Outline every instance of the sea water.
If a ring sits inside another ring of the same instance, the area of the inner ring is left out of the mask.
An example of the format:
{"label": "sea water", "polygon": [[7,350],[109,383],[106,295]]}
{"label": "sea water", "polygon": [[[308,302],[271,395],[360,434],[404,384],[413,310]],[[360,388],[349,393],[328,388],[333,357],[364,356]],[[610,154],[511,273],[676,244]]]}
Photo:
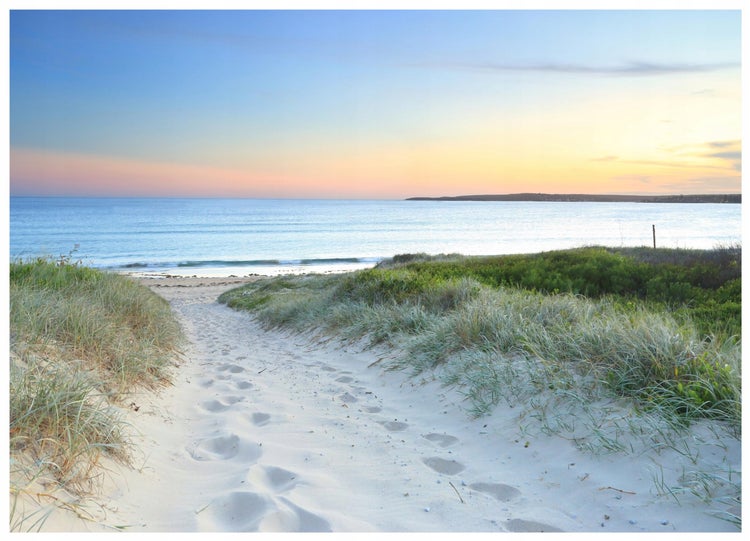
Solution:
{"label": "sea water", "polygon": [[368,267],[394,255],[407,253],[487,255],[535,252],[592,245],[618,246],[652,246],[654,230],[658,247],[679,248],[708,248],[741,242],[741,205],[733,204],[419,201],[374,200],[318,200],[10,197],[10,260],[38,257],[70,257],[91,266],[109,270],[164,274],[215,276],[341,271]]}

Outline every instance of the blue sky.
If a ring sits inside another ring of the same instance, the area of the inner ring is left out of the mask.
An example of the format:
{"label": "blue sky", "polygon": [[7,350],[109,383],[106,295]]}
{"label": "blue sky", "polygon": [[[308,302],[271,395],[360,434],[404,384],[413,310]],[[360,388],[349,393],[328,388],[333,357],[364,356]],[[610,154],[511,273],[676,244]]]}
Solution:
{"label": "blue sky", "polygon": [[741,134],[741,11],[725,11],[456,11],[12,11],[10,18],[10,128],[12,193],[72,193],[208,195],[385,197],[527,191],[619,193],[735,192],[740,190],[739,153]]}

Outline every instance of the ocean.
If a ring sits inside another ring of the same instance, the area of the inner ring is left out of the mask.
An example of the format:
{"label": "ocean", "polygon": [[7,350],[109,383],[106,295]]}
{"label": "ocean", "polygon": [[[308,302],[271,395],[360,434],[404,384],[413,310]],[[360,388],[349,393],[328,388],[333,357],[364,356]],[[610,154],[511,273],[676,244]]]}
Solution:
{"label": "ocean", "polygon": [[216,276],[310,272],[337,272],[370,267],[385,258],[406,253],[485,255],[528,253],[592,245],[621,246],[653,246],[652,227],[656,228],[656,246],[672,248],[708,248],[741,242],[741,204],[417,201],[377,200],[280,200],[252,199],[119,198],[10,197],[10,260],[44,257],[67,257],[106,270],[153,274]]}

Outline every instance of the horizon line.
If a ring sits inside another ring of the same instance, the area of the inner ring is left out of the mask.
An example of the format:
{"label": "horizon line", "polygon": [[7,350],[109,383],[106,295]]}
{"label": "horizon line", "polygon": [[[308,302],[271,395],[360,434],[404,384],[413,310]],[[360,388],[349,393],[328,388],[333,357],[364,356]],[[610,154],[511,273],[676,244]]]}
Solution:
{"label": "horizon line", "polygon": [[88,194],[72,193],[68,194],[58,193],[10,193],[8,197],[71,198],[95,198],[164,199],[248,199],[271,200],[407,200],[421,198],[431,199],[483,197],[546,196],[635,197],[704,197],[737,196],[742,195],[742,191],[727,192],[585,192],[530,192],[495,193],[444,195],[425,195],[390,197],[356,197],[352,196],[326,197],[302,196],[298,197],[284,196],[236,195],[199,195],[177,194],[164,195],[152,194]]}

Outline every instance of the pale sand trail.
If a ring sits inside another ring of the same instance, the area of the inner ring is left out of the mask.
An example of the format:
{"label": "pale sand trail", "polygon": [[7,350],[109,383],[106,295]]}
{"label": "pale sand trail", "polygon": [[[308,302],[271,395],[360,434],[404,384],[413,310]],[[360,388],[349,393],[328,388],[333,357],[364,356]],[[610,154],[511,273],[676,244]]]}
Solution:
{"label": "pale sand trail", "polygon": [[[142,280],[171,303],[190,341],[173,385],[155,396],[144,393],[127,416],[140,434],[133,470],[118,469],[102,495],[105,524],[136,532],[327,531],[475,532],[494,531],[734,531],[733,525],[706,515],[702,506],[677,505],[671,498],[653,495],[652,478],[642,457],[593,457],[584,455],[562,439],[519,436],[516,415],[508,407],[487,418],[472,420],[462,408],[459,395],[431,381],[411,380],[404,373],[385,372],[376,364],[378,353],[314,340],[310,337],[262,330],[248,315],[219,304],[215,298],[231,285],[228,280]],[[78,529],[98,530],[89,523]]]}

